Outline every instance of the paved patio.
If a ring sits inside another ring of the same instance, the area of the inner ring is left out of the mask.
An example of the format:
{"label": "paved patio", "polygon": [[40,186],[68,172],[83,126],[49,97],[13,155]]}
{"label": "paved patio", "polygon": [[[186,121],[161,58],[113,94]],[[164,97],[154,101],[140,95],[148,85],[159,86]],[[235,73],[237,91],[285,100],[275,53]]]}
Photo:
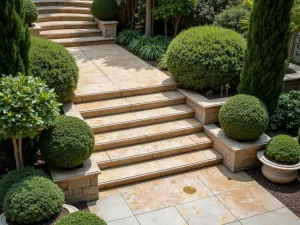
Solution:
{"label": "paved patio", "polygon": [[[100,191],[100,200],[88,203],[90,211],[101,217],[111,225],[216,225],[220,224],[237,225],[299,225],[300,219],[295,215],[280,202],[244,172],[232,173],[222,165],[211,167],[181,174],[139,183],[109,190]],[[183,191],[184,187],[192,187],[196,189],[196,193],[190,194]]]}

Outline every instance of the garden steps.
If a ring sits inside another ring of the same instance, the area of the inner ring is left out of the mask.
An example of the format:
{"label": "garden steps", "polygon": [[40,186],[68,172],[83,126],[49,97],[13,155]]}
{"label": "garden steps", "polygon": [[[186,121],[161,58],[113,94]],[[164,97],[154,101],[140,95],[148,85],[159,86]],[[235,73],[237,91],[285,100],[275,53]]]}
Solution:
{"label": "garden steps", "polygon": [[99,117],[88,118],[85,120],[92,129],[94,133],[97,133],[129,128],[164,122],[181,119],[189,118],[194,117],[194,110],[188,106],[184,104],[179,104],[181,105],[176,105],[152,109],[137,111],[125,113],[111,115]]}
{"label": "garden steps", "polygon": [[37,22],[57,21],[88,21],[95,22],[94,17],[90,14],[72,13],[45,13],[43,14],[39,14]]}
{"label": "garden steps", "polygon": [[126,165],[134,163],[156,159],[164,157],[193,151],[212,147],[212,140],[206,136],[203,132],[199,132],[188,135],[185,135],[173,138],[171,138],[140,144],[117,148],[107,150],[103,151],[94,152],[92,157],[101,169],[111,168],[113,167]]}
{"label": "garden steps", "polygon": [[166,138],[170,138],[179,136],[193,133],[203,131],[203,125],[194,118],[187,118],[189,119],[184,119],[167,122],[132,128],[96,134],[95,135],[95,151],[99,151],[114,148],[126,146],[136,144],[143,143]]}
{"label": "garden steps", "polygon": [[86,14],[90,14],[91,12],[90,8],[88,7],[83,7],[65,6],[38,6],[37,9],[39,14],[58,13],[73,13]]}
{"label": "garden steps", "polygon": [[186,171],[204,167],[218,164],[222,162],[223,157],[219,154],[212,148],[208,148],[195,151],[167,157],[129,165],[106,169],[102,170],[102,171],[98,178],[98,183],[99,189],[104,189],[141,181],[174,174]]}
{"label": "garden steps", "polygon": [[92,36],[90,37],[78,37],[70,38],[54,39],[50,39],[53,41],[66,47],[84,46],[91,45],[107,44],[114,43],[115,39],[116,38],[107,38],[100,36]]}
{"label": "garden steps", "polygon": [[96,28],[92,28],[90,29],[69,29],[51,30],[41,31],[40,34],[41,37],[51,39],[72,38],[79,37],[102,36],[100,35],[102,34],[101,30],[100,30]]}

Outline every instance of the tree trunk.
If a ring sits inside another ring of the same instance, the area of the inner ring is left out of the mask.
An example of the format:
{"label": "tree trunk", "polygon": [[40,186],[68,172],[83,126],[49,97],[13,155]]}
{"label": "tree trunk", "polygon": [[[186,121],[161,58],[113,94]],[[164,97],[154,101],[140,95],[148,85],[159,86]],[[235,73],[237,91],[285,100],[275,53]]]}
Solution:
{"label": "tree trunk", "polygon": [[137,0],[133,0],[131,1],[132,7],[132,13],[131,24],[131,28],[132,30],[135,26],[135,13],[137,5]]}
{"label": "tree trunk", "polygon": [[177,16],[176,18],[175,16],[172,20],[175,32],[174,30],[174,36],[177,36],[178,32],[178,29],[181,18],[181,16]]}
{"label": "tree trunk", "polygon": [[146,0],[146,16],[145,31],[145,35],[147,36],[151,36],[152,26],[152,0]]}
{"label": "tree trunk", "polygon": [[20,163],[20,167],[23,168],[24,166],[23,158],[22,149],[22,138],[21,136],[18,140],[18,151]]}
{"label": "tree trunk", "polygon": [[18,169],[22,168],[20,166],[20,161],[19,157],[18,148],[17,142],[15,137],[12,138],[14,149],[14,155],[16,163],[16,168]]}
{"label": "tree trunk", "polygon": [[168,34],[168,19],[165,19],[165,35],[167,38]]}

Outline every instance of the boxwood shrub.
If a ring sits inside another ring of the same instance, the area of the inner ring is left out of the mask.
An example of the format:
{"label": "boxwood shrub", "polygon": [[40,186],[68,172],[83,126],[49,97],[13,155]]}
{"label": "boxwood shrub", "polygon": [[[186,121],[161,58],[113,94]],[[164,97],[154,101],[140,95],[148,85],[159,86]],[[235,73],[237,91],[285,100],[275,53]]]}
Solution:
{"label": "boxwood shrub", "polygon": [[209,88],[215,90],[220,90],[221,86],[228,84],[234,89],[236,88],[240,80],[240,76],[243,65],[243,58],[246,47],[246,42],[242,35],[232,30],[213,26],[204,26],[202,27],[194,27],[180,33],[170,44],[167,51],[167,63],[168,69],[175,79],[184,87],[199,90],[206,88]]}
{"label": "boxwood shrub", "polygon": [[47,174],[46,175],[43,171],[36,169],[35,169],[32,167],[28,167],[26,168],[15,170],[13,170],[7,173],[0,181],[0,203],[2,206],[4,198],[6,194],[13,185],[31,177],[33,177],[37,176],[42,177],[49,178]]}
{"label": "boxwood shrub", "polygon": [[36,21],[37,21],[38,17],[38,11],[35,5],[32,0],[24,0],[23,2],[23,6],[25,10],[25,23],[29,25]]}
{"label": "boxwood shrub", "polygon": [[295,140],[291,137],[287,135],[279,135],[274,137],[268,142],[268,143],[266,147],[266,155],[272,159],[279,162],[288,163],[298,163],[300,158],[300,147],[296,140]]}
{"label": "boxwood shrub", "polygon": [[9,190],[4,199],[3,209],[8,220],[14,222],[21,224],[29,224],[36,223],[40,221],[49,219],[53,216],[61,211],[64,200],[64,195],[60,188],[50,180],[43,177],[32,177],[21,182],[16,184]]}
{"label": "boxwood shrub", "polygon": [[219,115],[219,121],[221,126],[226,134],[232,138],[241,141],[255,140],[259,138],[263,134],[267,127],[268,123],[268,112],[264,104],[257,98],[252,96],[246,95],[241,94],[233,97],[224,104],[221,108]]}
{"label": "boxwood shrub", "polygon": [[105,222],[100,218],[94,214],[88,212],[82,211],[78,211],[80,212],[77,212],[70,214],[67,215],[58,220],[55,225],[76,225],[106,225],[106,222]]}
{"label": "boxwood shrub", "polygon": [[94,17],[100,20],[115,20],[118,12],[118,6],[116,0],[94,0],[91,7],[91,12]]}
{"label": "boxwood shrub", "polygon": [[62,46],[58,44],[48,40],[41,38],[36,37],[32,37],[31,47],[29,52],[30,64],[30,71],[33,76],[39,77],[46,81],[47,85],[51,88],[53,88],[58,96],[58,100],[63,103],[68,102],[71,98],[77,86],[78,78],[78,69],[75,61],[72,55]]}
{"label": "boxwood shrub", "polygon": [[80,119],[75,117],[62,116],[57,118],[53,126],[49,129],[43,132],[40,138],[39,143],[39,147],[43,158],[49,165],[53,167],[64,168],[73,168],[81,165],[84,161],[90,157],[93,151],[95,141],[93,134],[90,128],[84,121]]}

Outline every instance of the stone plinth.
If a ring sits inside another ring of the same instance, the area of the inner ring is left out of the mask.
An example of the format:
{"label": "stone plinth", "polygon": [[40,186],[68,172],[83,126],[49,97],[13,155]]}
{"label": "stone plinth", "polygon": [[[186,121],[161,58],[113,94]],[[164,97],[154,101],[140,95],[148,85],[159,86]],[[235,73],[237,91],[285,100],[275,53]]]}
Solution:
{"label": "stone plinth", "polygon": [[98,182],[98,175],[100,174],[100,170],[95,162],[90,158],[84,162],[83,166],[79,168],[67,170],[58,169],[54,168],[50,168],[50,171],[53,181],[64,191],[66,203],[72,204],[73,203],[89,201],[97,200],[99,198],[98,191],[99,193]]}
{"label": "stone plinth", "polygon": [[102,32],[102,36],[106,38],[110,37],[115,38],[116,38],[117,34],[117,28],[118,22],[116,21],[105,21],[96,19],[94,20],[98,23],[98,27]]}
{"label": "stone plinth", "polygon": [[300,90],[300,66],[298,66],[294,64],[291,63],[289,67],[296,72],[294,73],[286,74],[284,78],[284,92],[288,92],[292,90]]}
{"label": "stone plinth", "polygon": [[30,32],[32,36],[37,36],[39,37],[40,35],[40,31],[43,29],[36,23],[32,23],[29,27]]}
{"label": "stone plinth", "polygon": [[203,124],[209,124],[218,123],[219,119],[218,120],[218,116],[220,109],[224,103],[230,99],[230,97],[227,97],[215,99],[208,99],[205,97],[194,91],[183,89],[178,89],[182,94],[186,96],[186,104],[195,110],[195,115],[196,119],[200,121]]}
{"label": "stone plinth", "polygon": [[264,149],[266,144],[271,138],[264,133],[258,140],[245,142],[239,142],[230,138],[226,135],[222,129],[213,124],[204,126],[204,133],[210,137],[214,141],[213,146],[216,151],[224,157],[223,164],[232,172],[236,172],[255,167],[261,165],[257,157],[257,152]]}

